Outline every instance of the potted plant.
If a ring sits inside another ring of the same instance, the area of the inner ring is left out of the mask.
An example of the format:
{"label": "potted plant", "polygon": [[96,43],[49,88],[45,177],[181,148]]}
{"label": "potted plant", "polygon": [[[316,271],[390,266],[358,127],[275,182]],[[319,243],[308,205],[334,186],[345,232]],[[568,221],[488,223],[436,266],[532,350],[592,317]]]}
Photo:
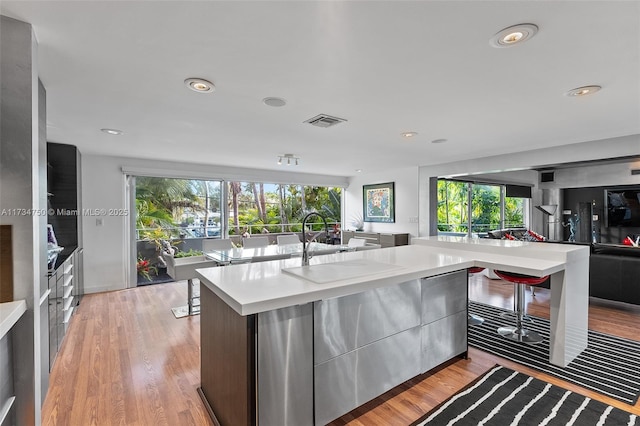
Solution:
{"label": "potted plant", "polygon": [[137,264],[137,275],[144,280],[148,281],[152,281],[152,274],[157,277],[157,270],[156,266],[152,265],[149,260],[142,257],[138,257]]}
{"label": "potted plant", "polygon": [[164,269],[166,268],[166,264],[162,258],[161,254],[164,246],[168,245],[179,244],[180,241],[170,243],[171,239],[171,235],[167,231],[160,227],[141,231],[140,236],[141,240],[138,241],[137,252],[139,257],[151,259],[151,263],[157,268]]}
{"label": "potted plant", "polygon": [[142,231],[140,233],[141,240],[153,245],[158,252],[162,249],[162,241],[168,241],[172,238],[169,233],[161,227],[158,227],[153,229]]}
{"label": "potted plant", "polygon": [[191,249],[187,251],[178,251],[178,252],[174,254],[174,258],[182,258],[196,256],[203,256],[204,254],[202,251],[198,250]]}

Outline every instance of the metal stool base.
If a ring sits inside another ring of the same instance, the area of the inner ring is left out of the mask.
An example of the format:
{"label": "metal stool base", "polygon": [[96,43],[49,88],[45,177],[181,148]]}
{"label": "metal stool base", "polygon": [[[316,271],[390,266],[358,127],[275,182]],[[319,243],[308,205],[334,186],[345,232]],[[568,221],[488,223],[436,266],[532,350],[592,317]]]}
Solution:
{"label": "metal stool base", "polygon": [[497,329],[498,334],[513,341],[535,344],[533,343],[542,343],[543,339],[538,333],[527,330],[523,327],[523,321],[525,321],[524,292],[524,284],[514,283],[514,311],[516,326],[503,326]]}
{"label": "metal stool base", "polygon": [[[499,315],[502,318],[508,320],[516,321],[517,319],[517,313],[512,311],[508,312],[504,312]],[[534,323],[534,320],[529,316],[525,314],[522,319],[522,320],[530,323]]]}
{"label": "metal stool base", "polygon": [[476,315],[472,314],[468,314],[468,325],[471,326],[475,326],[480,325],[484,323],[484,319]]}
{"label": "metal stool base", "polygon": [[502,336],[509,339],[514,341],[533,344],[542,342],[544,339],[536,332],[524,329],[511,326],[505,326],[498,328],[497,332]]}

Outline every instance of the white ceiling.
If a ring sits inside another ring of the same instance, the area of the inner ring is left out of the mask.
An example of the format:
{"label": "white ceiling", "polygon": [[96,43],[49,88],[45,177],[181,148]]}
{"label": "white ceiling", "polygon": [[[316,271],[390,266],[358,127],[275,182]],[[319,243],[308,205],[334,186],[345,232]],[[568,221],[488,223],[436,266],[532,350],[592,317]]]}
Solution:
{"label": "white ceiling", "polygon": [[[278,154],[293,153],[302,159],[295,172],[350,176],[358,169],[375,170],[440,163],[640,133],[640,1],[413,1],[329,1],[190,2],[186,1],[1,1],[0,13],[32,24],[39,43],[39,73],[47,91],[48,141],[76,144],[84,154],[102,154],[270,169],[284,169],[276,164]],[[489,38],[509,25],[531,22],[539,26],[538,35],[521,45],[499,50],[490,46]],[[183,81],[191,76],[212,80],[218,89],[212,95],[199,94],[187,89]],[[302,122],[322,112],[349,120],[332,128],[316,128]],[[604,89],[592,96],[572,98],[562,95],[569,89],[588,84],[600,84]],[[264,106],[262,99],[269,96],[286,98],[288,105],[278,108]],[[121,137],[102,134],[100,128],[123,129]],[[399,134],[415,130],[419,136],[407,141]],[[437,138],[449,139],[446,144],[431,144]]]}

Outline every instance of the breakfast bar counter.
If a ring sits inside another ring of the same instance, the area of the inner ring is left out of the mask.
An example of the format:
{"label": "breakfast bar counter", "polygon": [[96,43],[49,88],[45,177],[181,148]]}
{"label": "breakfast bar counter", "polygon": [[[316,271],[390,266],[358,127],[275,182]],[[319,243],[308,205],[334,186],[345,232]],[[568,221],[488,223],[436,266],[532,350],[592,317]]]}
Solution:
{"label": "breakfast bar counter", "polygon": [[414,245],[313,257],[308,266],[300,266],[300,259],[295,259],[203,269],[197,270],[201,280],[201,395],[215,421],[223,425],[302,425],[325,424],[407,380],[431,369],[456,356],[466,355],[467,267],[484,266],[539,276],[552,274],[564,283],[577,257],[568,250],[548,250],[541,254],[530,248],[510,251],[500,247],[483,247],[456,241],[423,240]]}
{"label": "breakfast bar counter", "polygon": [[[551,243],[441,236],[416,238],[413,243],[438,249],[442,253],[454,253],[461,256],[462,251],[466,251],[470,257],[474,258],[476,266],[525,274],[539,277],[549,275],[551,279],[550,318],[550,363],[564,368],[587,347],[589,284],[589,247],[584,245],[558,244]],[[561,263],[562,267],[558,270],[541,273],[537,267],[528,268],[540,260],[549,260]],[[511,269],[505,261],[505,257],[510,257],[521,265],[520,269]]]}

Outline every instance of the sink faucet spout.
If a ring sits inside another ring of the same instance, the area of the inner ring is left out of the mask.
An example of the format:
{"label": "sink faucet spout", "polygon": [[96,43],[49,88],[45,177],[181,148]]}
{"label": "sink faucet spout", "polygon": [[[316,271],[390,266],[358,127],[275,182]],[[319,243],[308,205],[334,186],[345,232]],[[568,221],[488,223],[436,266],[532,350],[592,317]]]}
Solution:
{"label": "sink faucet spout", "polygon": [[305,215],[302,222],[302,232],[303,236],[302,241],[303,246],[302,257],[302,266],[306,266],[309,265],[309,256],[308,249],[309,247],[306,242],[306,220],[315,215],[322,219],[325,227],[325,236],[329,235],[327,220],[319,213],[314,211]]}

